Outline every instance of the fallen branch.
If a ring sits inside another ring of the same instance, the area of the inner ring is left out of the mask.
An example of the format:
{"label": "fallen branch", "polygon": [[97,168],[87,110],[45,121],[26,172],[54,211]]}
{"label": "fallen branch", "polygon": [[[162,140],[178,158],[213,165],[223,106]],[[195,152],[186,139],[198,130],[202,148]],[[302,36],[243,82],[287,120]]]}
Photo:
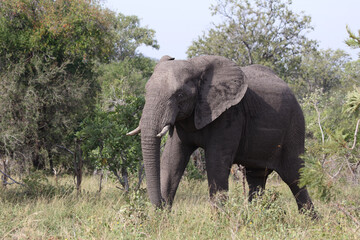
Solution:
{"label": "fallen branch", "polygon": [[347,216],[351,218],[354,223],[359,227],[360,227],[360,223],[358,219],[355,218],[352,214],[339,204],[337,203],[335,203],[334,206],[335,206]]}
{"label": "fallen branch", "polygon": [[[19,184],[20,185],[24,186],[26,185],[22,183],[15,180],[1,170],[0,171],[4,176],[5,176],[13,181],[13,183]],[[8,183],[6,184],[10,184],[12,183]]]}

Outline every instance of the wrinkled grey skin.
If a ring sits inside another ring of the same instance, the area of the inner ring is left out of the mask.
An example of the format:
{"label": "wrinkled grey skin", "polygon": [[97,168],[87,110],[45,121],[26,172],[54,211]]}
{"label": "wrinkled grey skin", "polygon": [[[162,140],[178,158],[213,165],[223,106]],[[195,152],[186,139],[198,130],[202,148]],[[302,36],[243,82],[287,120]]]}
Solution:
{"label": "wrinkled grey skin", "polygon": [[[296,200],[299,209],[314,209],[306,188],[298,188],[299,170],[303,165],[303,161],[298,156],[304,152],[304,137],[305,127],[303,113],[293,94],[285,82],[280,79],[267,67],[256,65],[241,68],[231,61],[225,58],[217,56],[202,56],[187,60],[174,60],[168,56],[164,56],[157,65],[153,74],[146,85],[145,104],[140,122],[142,147],[147,183],[147,189],[151,201],[156,207],[161,207],[165,204],[171,206],[179,183],[192,152],[199,147],[205,149],[206,169],[211,197],[218,191],[227,191],[230,168],[235,163],[245,166],[246,170],[246,177],[250,188],[249,199],[260,189],[265,187],[266,178],[273,170],[277,172],[290,188]],[[165,148],[160,160],[160,138],[156,136],[167,125],[171,126]]]}

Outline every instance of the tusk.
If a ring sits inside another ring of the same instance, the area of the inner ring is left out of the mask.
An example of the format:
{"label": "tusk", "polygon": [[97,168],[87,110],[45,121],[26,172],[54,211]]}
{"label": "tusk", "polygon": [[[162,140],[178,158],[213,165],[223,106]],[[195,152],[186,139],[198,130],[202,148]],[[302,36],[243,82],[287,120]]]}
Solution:
{"label": "tusk", "polygon": [[131,131],[126,134],[128,136],[132,136],[137,134],[141,132],[141,129],[139,125],[137,128]]}
{"label": "tusk", "polygon": [[170,125],[166,125],[162,130],[162,131],[156,136],[160,138],[163,136],[169,131],[170,127]]}

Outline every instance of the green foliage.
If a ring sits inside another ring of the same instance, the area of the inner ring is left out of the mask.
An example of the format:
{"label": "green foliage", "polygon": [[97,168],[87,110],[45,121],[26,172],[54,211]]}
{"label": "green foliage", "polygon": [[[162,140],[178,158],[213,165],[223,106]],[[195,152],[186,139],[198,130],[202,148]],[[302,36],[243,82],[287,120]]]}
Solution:
{"label": "green foliage", "polygon": [[340,87],[344,88],[348,85],[346,75],[347,75],[346,68],[350,61],[350,57],[342,50],[333,50],[329,49],[327,50],[316,50],[303,55],[301,59],[301,64],[296,72],[285,79],[299,98],[301,98],[316,91],[317,89],[321,89],[323,93],[330,93],[330,91]]}
{"label": "green foliage", "polygon": [[122,104],[123,98],[129,95],[133,95],[136,96],[144,94],[145,84],[148,79],[151,75],[155,66],[155,61],[144,57],[139,56],[134,58],[127,57],[121,61],[115,62],[108,64],[104,64],[99,67],[99,75],[98,80],[100,84],[101,88],[101,92],[98,97],[101,105],[104,110],[112,109],[118,104]]}
{"label": "green foliage", "polygon": [[355,86],[354,85],[354,90],[348,93],[346,97],[346,102],[344,108],[344,112],[350,114],[348,115],[354,114],[358,116],[359,115],[360,103],[360,88]]}
{"label": "green foliage", "polygon": [[[0,119],[1,125],[6,127],[1,129],[0,134],[8,133],[7,138],[0,142],[2,152],[14,158],[19,158],[25,161],[31,160],[36,168],[44,168],[50,158],[50,168],[53,167],[53,158],[56,154],[55,144],[66,145],[67,141],[73,142],[68,138],[84,117],[87,111],[91,111],[98,88],[93,69],[94,61],[103,61],[105,56],[111,52],[114,44],[110,41],[113,31],[111,27],[112,23],[112,13],[104,10],[94,1],[79,0],[75,1],[25,0],[16,0],[14,1],[2,1],[0,11],[0,48],[1,76],[0,90],[1,94]],[[11,145],[8,139],[18,139]]]}
{"label": "green foliage", "polygon": [[317,197],[321,200],[327,202],[334,199],[335,195],[332,189],[332,185],[328,178],[324,169],[321,163],[317,158],[310,154],[302,156],[305,162],[305,167],[300,169],[301,178],[299,184],[300,188],[306,186],[310,188],[315,190],[315,195],[311,196]]}
{"label": "green foliage", "polygon": [[195,161],[189,161],[188,165],[186,167],[185,174],[184,174],[186,178],[194,180],[204,180],[206,179],[206,175],[200,170],[197,167],[194,162]]}
{"label": "green foliage", "polygon": [[349,35],[349,39],[348,39],[345,41],[347,45],[351,47],[352,48],[356,49],[360,47],[360,29],[358,32],[358,36],[353,32],[351,30],[348,25],[346,28]]}
{"label": "green foliage", "polygon": [[24,194],[29,198],[35,198],[42,197],[51,198],[57,196],[64,197],[62,196],[68,195],[72,193],[74,189],[74,187],[70,185],[56,185],[56,186],[50,183],[48,179],[44,174],[42,171],[34,171],[23,179],[23,181],[25,185]]}
{"label": "green foliage", "polygon": [[307,125],[306,155],[304,156],[305,166],[301,170],[301,178],[300,185],[303,186],[307,185],[311,190],[314,190],[314,195],[324,201],[334,200],[337,194],[332,187],[335,182],[340,180],[352,183],[357,182],[358,176],[357,170],[359,155],[358,147],[356,149],[356,132],[358,128],[359,122],[356,114],[358,110],[358,89],[355,87],[353,91],[347,93],[347,97],[344,98],[348,88],[338,89],[335,92],[333,88],[328,93],[323,93],[322,89],[316,89],[314,92],[303,99],[302,104],[306,119]]}
{"label": "green foliage", "polygon": [[17,0],[13,1],[2,1],[0,21],[2,31],[0,35],[0,56],[4,57],[13,62],[17,62],[23,56],[29,58],[39,53],[44,53],[51,59],[55,58],[59,64],[70,58],[75,65],[82,64],[87,67],[86,63],[95,59],[103,60],[110,55],[113,47],[111,40],[114,34],[113,30],[114,14],[110,11],[101,9],[96,0],[95,1],[79,0],[74,1],[64,0],[57,1],[43,0]]}
{"label": "green foliage", "polygon": [[144,97],[137,97],[129,96],[124,99],[122,104],[116,106],[115,111],[104,111],[99,108],[95,111],[93,115],[87,118],[82,124],[82,129],[75,135],[82,140],[82,149],[86,160],[90,162],[90,167],[98,169],[107,168],[116,175],[120,172],[128,171],[134,173],[137,171],[141,157],[140,137],[138,136],[130,137],[126,136],[126,133],[137,127],[140,118],[140,114],[144,104]]}
{"label": "green foliage", "polygon": [[151,207],[151,203],[148,202],[146,189],[140,188],[141,189],[134,190],[125,195],[125,200],[126,204],[122,205],[121,209],[120,211],[125,215],[130,218],[135,217],[140,219],[141,220],[146,220],[147,216],[146,208]]}
{"label": "green foliage", "polygon": [[[34,199],[25,198],[19,199],[15,193],[22,191],[22,186],[12,186],[0,192],[0,208],[3,212],[0,216],[0,235],[5,239],[18,239],[24,236],[30,236],[35,239],[156,239],[301,239],[359,239],[360,233],[355,230],[360,217],[359,205],[360,201],[360,190],[358,185],[352,185],[335,183],[334,188],[339,190],[337,197],[339,205],[353,217],[348,216],[337,207],[337,203],[329,202],[315,201],[315,207],[322,218],[316,221],[312,221],[305,215],[299,214],[295,201],[288,187],[274,178],[270,178],[267,186],[269,190],[265,191],[263,197],[256,202],[249,204],[243,192],[241,183],[231,181],[228,202],[220,209],[214,209],[208,201],[208,186],[206,181],[190,181],[184,178],[179,187],[179,191],[171,211],[155,211],[143,191],[126,194],[119,193],[112,181],[105,181],[103,191],[100,195],[97,190],[98,178],[93,176],[85,176],[83,183],[83,192],[79,195],[74,194],[56,195],[50,198],[45,196]],[[60,177],[59,182],[72,182],[72,176]]]}
{"label": "green foliage", "polygon": [[219,15],[223,17],[224,22],[217,25],[192,43],[187,52],[189,57],[205,54],[212,54],[224,56],[235,61],[241,66],[253,64],[263,64],[271,67],[282,76],[286,76],[299,67],[299,62],[301,55],[312,49],[316,46],[315,42],[307,39],[305,33],[312,29],[309,16],[298,14],[288,8],[292,1],[272,0],[241,1],[235,0],[222,0],[211,7],[212,15]]}
{"label": "green foliage", "polygon": [[117,33],[114,40],[118,44],[116,44],[114,53],[116,54],[115,59],[119,60],[123,60],[127,57],[136,57],[141,54],[138,53],[137,50],[138,47],[143,44],[147,46],[150,46],[155,49],[159,49],[159,46],[155,37],[155,31],[151,29],[140,27],[140,19],[136,16],[126,16],[122,14],[118,14],[117,18],[117,22],[115,26],[115,30]]}
{"label": "green foliage", "polygon": [[45,166],[46,156],[52,154],[56,143],[60,144],[66,141],[67,135],[71,133],[77,125],[77,122],[85,116],[86,110],[90,110],[94,101],[93,99],[97,90],[97,85],[94,79],[85,79],[79,74],[66,71],[70,64],[69,62],[65,62],[58,66],[50,59],[46,59],[37,55],[27,60],[23,59],[18,63],[9,67],[9,69],[0,73],[1,82],[0,83],[0,109],[1,113],[0,118],[0,134],[6,137],[0,139],[0,152],[14,158],[19,158],[25,161],[37,161],[40,168]]}
{"label": "green foliage", "polygon": [[[241,184],[236,184],[229,196],[229,198],[224,207],[220,208],[217,221],[224,226],[228,226],[231,230],[232,236],[243,235],[245,231],[250,231],[264,229],[272,229],[271,231],[275,232],[281,230],[276,226],[287,225],[289,217],[289,209],[285,207],[281,200],[284,192],[280,192],[276,189],[272,188],[263,192],[261,196],[256,197],[251,203],[247,203],[247,199],[244,195]],[[249,238],[252,235],[254,234],[249,234]]]}
{"label": "green foliage", "polygon": [[126,136],[126,133],[136,128],[139,124],[141,112],[144,104],[144,98],[143,96],[145,83],[152,73],[155,63],[153,60],[140,56],[134,57],[126,57],[121,61],[104,64],[99,67],[99,75],[98,79],[101,87],[101,92],[98,96],[98,104],[95,112],[83,122],[77,136],[83,139],[82,146],[83,151],[88,161],[88,165],[91,169],[95,168],[99,169],[104,168],[109,169],[117,178],[127,191],[130,186],[129,180],[130,174],[139,173],[139,182],[142,177],[140,138],[139,136]]}
{"label": "green foliage", "polygon": [[[105,87],[102,80],[97,79],[98,75],[104,76],[102,70],[108,71],[110,67],[101,64],[108,63],[112,60],[125,60],[119,63],[122,67],[122,75],[131,77],[124,78],[121,86],[125,86],[125,81],[133,82],[133,89],[140,89],[141,84],[137,85],[139,79],[143,80],[142,72],[149,72],[152,61],[140,57],[137,47],[143,44],[151,47],[158,48],[157,42],[154,38],[155,31],[141,26],[138,17],[118,14],[103,8],[98,0],[61,0],[57,1],[47,0],[1,0],[0,5],[0,136],[0,155],[6,155],[21,162],[32,162],[36,168],[41,169],[58,165],[68,165],[69,158],[64,157],[56,146],[73,146],[75,132],[79,130],[79,125],[85,117],[91,115],[98,96],[109,94],[110,90]],[[106,91],[99,94],[100,86]]]}

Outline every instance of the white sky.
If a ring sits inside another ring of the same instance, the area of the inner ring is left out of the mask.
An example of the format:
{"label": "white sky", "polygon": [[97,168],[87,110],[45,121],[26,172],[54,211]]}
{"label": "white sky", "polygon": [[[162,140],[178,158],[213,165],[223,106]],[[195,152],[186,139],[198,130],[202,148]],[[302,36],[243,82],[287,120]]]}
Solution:
{"label": "white sky", "polygon": [[[164,55],[169,55],[179,59],[187,59],[186,50],[191,45],[192,41],[197,39],[204,32],[213,27],[212,22],[218,23],[221,19],[216,16],[212,16],[209,8],[211,4],[215,4],[217,0],[111,0],[105,0],[105,6],[117,12],[120,12],[126,15],[137,15],[141,20],[141,26],[146,26],[156,31],[156,38],[160,46],[160,50],[155,50],[149,47],[141,47],[139,50],[146,56],[159,59]],[[299,14],[302,10],[307,15],[312,16],[312,24],[315,28],[313,32],[309,33],[307,37],[319,41],[321,50],[329,48],[336,49],[340,48],[352,55],[353,59],[357,59],[359,50],[350,49],[344,42],[348,37],[346,26],[347,24],[356,34],[360,28],[360,0],[293,0],[292,9]]]}

